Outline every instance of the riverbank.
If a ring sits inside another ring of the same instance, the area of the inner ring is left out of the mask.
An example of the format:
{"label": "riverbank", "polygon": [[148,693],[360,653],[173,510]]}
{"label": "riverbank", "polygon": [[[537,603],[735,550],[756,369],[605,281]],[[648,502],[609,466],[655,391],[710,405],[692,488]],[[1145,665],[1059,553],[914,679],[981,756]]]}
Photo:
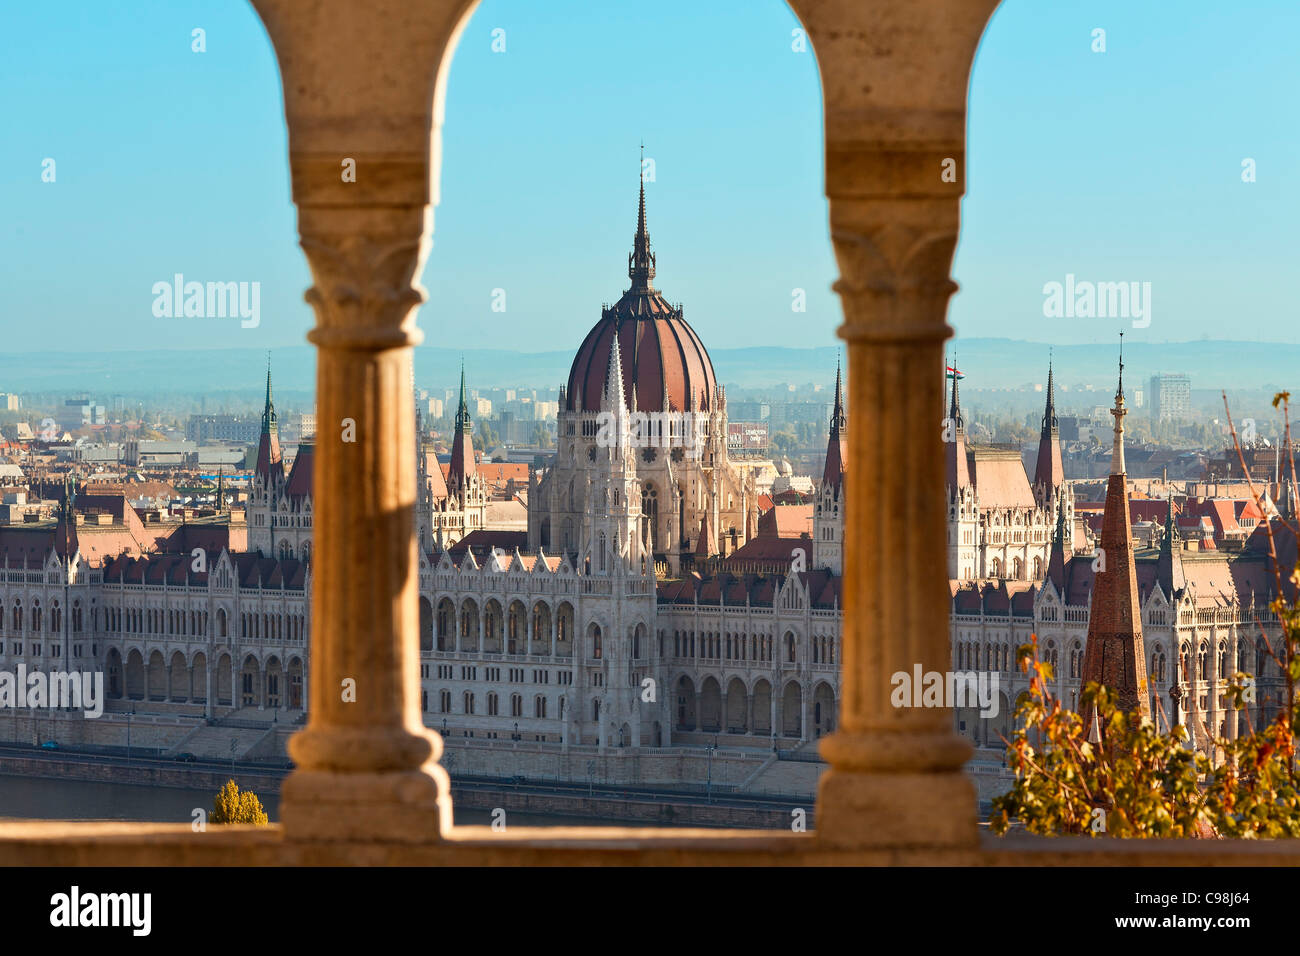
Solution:
{"label": "riverbank", "polygon": [[[277,819],[279,790],[290,769],[243,764],[189,764],[157,759],[25,750],[0,746],[0,779],[15,796],[12,809],[0,798],[0,816],[69,819],[191,820],[194,807],[210,810],[212,797],[229,779],[258,794],[272,819]],[[811,801],[752,798],[638,788],[634,789],[452,777],[452,791],[457,824],[487,823],[504,818],[507,825],[614,825],[786,829],[797,819],[811,830],[813,815]],[[46,796],[65,786],[74,799],[53,801],[59,809],[47,814],[21,799],[22,788],[11,781],[45,781],[56,786]],[[98,808],[115,806],[114,790],[83,790],[72,783],[111,788],[136,788],[151,797],[158,809],[132,791],[119,791],[134,815],[116,816]]]}

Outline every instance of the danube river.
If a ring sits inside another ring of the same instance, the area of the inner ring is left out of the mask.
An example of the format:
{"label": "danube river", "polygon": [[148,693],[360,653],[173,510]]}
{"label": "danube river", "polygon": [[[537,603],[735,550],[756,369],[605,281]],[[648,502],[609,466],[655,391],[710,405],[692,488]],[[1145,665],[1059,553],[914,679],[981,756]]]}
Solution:
{"label": "danube river", "polygon": [[[211,815],[214,793],[202,790],[18,776],[0,774],[0,819],[21,819],[108,820],[144,822],[191,822],[195,819],[194,810],[200,808]],[[508,823],[520,826],[627,826],[627,822],[531,813],[509,812]],[[456,825],[486,825],[492,822],[489,810],[455,808],[454,816]],[[258,795],[272,822],[278,820],[278,794]],[[641,827],[655,824],[637,823]]]}

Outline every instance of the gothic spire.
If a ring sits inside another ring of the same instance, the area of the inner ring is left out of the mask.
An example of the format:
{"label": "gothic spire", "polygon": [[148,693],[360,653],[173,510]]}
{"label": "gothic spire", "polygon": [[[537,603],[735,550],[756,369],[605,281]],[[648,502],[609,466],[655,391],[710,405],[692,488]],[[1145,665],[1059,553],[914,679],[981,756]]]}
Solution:
{"label": "gothic spire", "polygon": [[1172,599],[1187,586],[1181,556],[1181,544],[1175,520],[1175,514],[1172,491],[1168,491],[1166,520],[1157,565],[1157,578],[1167,598]]}
{"label": "gothic spire", "polygon": [[1058,432],[1058,422],[1055,409],[1054,396],[1053,367],[1049,352],[1049,372],[1045,412],[1043,418],[1041,436],[1045,437]]}
{"label": "gothic spire", "polygon": [[266,394],[255,474],[260,477],[265,485],[277,484],[285,476],[278,434],[277,416],[273,405],[270,360],[270,354],[268,350]]}
{"label": "gothic spire", "polygon": [[272,385],[270,353],[268,350],[265,402],[262,420],[262,434],[270,434],[273,429],[277,430],[277,418],[272,399]]}
{"label": "gothic spire", "polygon": [[1119,373],[1117,391],[1115,397],[1115,405],[1110,412],[1115,420],[1111,475],[1124,475],[1126,471],[1123,444],[1123,418],[1127,413],[1125,406],[1122,384],[1123,363],[1122,358],[1122,343],[1123,331],[1120,336]]}
{"label": "gothic spire", "polygon": [[455,429],[458,433],[463,432],[467,434],[472,432],[472,419],[467,406],[464,363],[462,359],[458,408],[455,420]]}
{"label": "gothic spire", "polygon": [[843,405],[840,364],[837,360],[837,371],[834,401],[834,408],[830,424],[830,434],[832,438],[837,438],[846,426],[846,418]]}
{"label": "gothic spire", "polygon": [[964,422],[961,415],[958,390],[958,380],[963,376],[957,371],[956,358],[954,354],[954,363],[950,371],[952,382],[951,400],[949,411],[949,416],[955,428],[964,429]]}
{"label": "gothic spire", "polygon": [[642,145],[642,161],[639,167],[639,200],[638,223],[633,249],[628,261],[629,277],[632,281],[631,291],[642,292],[652,291],[653,287],[651,281],[655,275],[655,255],[651,252],[646,222],[644,180],[644,158]]}
{"label": "gothic spire", "polygon": [[475,473],[475,467],[471,417],[467,407],[464,365],[462,360],[459,403],[455,422],[453,443],[448,476],[449,489],[461,496],[464,506],[464,493],[469,484],[469,480]]}
{"label": "gothic spire", "polygon": [[1046,401],[1034,478],[1036,493],[1040,506],[1046,504],[1050,498],[1065,481],[1063,462],[1054,398],[1054,386],[1052,362],[1049,355],[1049,372]]}
{"label": "gothic spire", "polygon": [[[1122,391],[1122,356],[1120,366],[1120,384],[1112,413],[1115,417],[1115,446],[1107,489],[1097,567],[1092,594],[1082,675],[1083,684],[1095,682],[1105,685],[1117,693],[1120,708],[1150,718],[1150,704],[1136,570],[1131,538],[1132,533],[1123,454],[1123,417],[1126,413]],[[1094,718],[1089,707],[1084,715],[1085,725]]]}
{"label": "gothic spire", "polygon": [[604,393],[602,402],[604,410],[613,412],[621,410],[626,406],[619,339],[619,329],[616,321],[606,372]]}
{"label": "gothic spire", "polygon": [[846,430],[847,422],[843,405],[841,377],[841,368],[837,362],[837,372],[834,409],[830,423],[830,429],[822,483],[822,491],[831,490],[837,498],[843,483],[847,465],[847,437]]}

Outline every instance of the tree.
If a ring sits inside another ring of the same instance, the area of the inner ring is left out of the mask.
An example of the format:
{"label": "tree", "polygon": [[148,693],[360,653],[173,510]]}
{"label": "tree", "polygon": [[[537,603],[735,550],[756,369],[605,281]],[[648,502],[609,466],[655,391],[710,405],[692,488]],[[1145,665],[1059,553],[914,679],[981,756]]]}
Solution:
{"label": "tree", "polygon": [[251,791],[240,791],[238,786],[231,778],[214,799],[214,810],[209,822],[216,824],[242,824],[269,825],[269,819],[258,797]]}
{"label": "tree", "polygon": [[778,452],[783,455],[788,455],[795,447],[797,442],[797,438],[793,428],[787,425],[780,430],[772,433],[769,440],[772,447]]}
{"label": "tree", "polygon": [[[1117,706],[1117,694],[1092,681],[1083,690],[1081,705],[1095,705],[1099,723],[1092,729],[1051,694],[1052,667],[1039,658],[1036,634],[1018,653],[1020,668],[1031,677],[1030,689],[1016,711],[1022,724],[1007,743],[1007,763],[1016,775],[1011,791],[995,799],[990,824],[995,833],[1004,834],[1015,819],[1038,835],[1081,834],[1132,837],[1225,837],[1248,838],[1300,837],[1300,769],[1297,765],[1294,727],[1300,716],[1296,685],[1300,680],[1300,606],[1295,585],[1300,582],[1300,564],[1286,573],[1279,559],[1276,534],[1300,539],[1300,526],[1281,518],[1263,522],[1275,595],[1268,607],[1281,625],[1281,640],[1276,648],[1260,625],[1260,647],[1285,678],[1285,703],[1270,722],[1235,739],[1213,737],[1201,721],[1201,738],[1216,759],[1186,748],[1187,731],[1180,722],[1163,735],[1151,719],[1134,717]],[[1228,707],[1244,712],[1246,728],[1255,728],[1249,705],[1256,702],[1254,676],[1239,672],[1223,688]],[[1290,440],[1289,393],[1282,392],[1273,401],[1283,408],[1286,440]],[[1240,443],[1229,411],[1228,420],[1235,447],[1244,467]],[[1258,505],[1262,497],[1252,483],[1252,494]],[[1294,482],[1294,459],[1289,469]]]}

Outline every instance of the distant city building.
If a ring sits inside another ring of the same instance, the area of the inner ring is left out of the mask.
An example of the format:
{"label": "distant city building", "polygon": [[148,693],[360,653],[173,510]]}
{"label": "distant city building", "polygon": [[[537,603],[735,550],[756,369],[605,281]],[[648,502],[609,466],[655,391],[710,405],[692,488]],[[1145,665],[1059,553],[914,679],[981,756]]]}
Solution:
{"label": "distant city building", "polygon": [[744,421],[760,422],[769,419],[771,412],[770,403],[754,401],[732,401],[729,406],[729,416],[734,416],[732,421],[736,423]]}
{"label": "distant city building", "polygon": [[1186,374],[1166,374],[1150,377],[1148,393],[1151,415],[1154,420],[1181,422],[1189,419],[1191,410],[1190,379]]}
{"label": "distant city building", "polygon": [[14,393],[0,393],[0,410],[13,411],[18,411],[21,407],[20,397]]}
{"label": "distant city building", "polygon": [[253,444],[259,439],[259,422],[255,419],[251,419],[230,415],[190,415],[186,427],[186,440],[196,443],[219,442],[236,442],[244,444]]}
{"label": "distant city building", "polygon": [[71,430],[77,429],[94,424],[104,424],[106,420],[105,409],[103,405],[97,405],[86,398],[66,400],[63,405],[56,413],[55,419],[60,429]]}

